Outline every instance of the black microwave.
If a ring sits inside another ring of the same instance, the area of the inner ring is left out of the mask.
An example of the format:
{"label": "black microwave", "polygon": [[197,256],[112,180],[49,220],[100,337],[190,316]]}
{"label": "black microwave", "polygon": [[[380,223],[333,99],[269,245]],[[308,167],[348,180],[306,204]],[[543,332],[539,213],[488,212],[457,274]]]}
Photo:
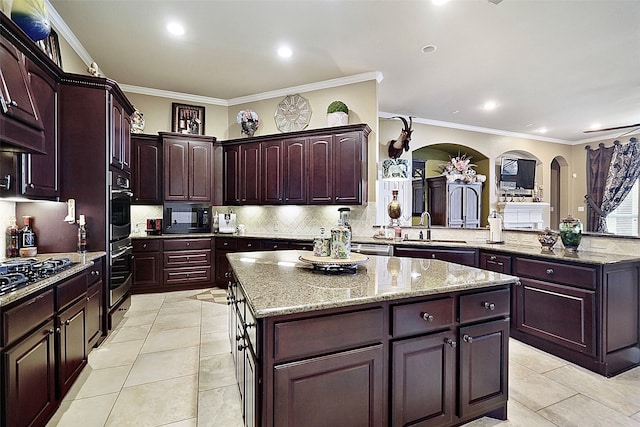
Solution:
{"label": "black microwave", "polygon": [[165,203],[163,211],[163,233],[211,233],[211,205],[176,203]]}

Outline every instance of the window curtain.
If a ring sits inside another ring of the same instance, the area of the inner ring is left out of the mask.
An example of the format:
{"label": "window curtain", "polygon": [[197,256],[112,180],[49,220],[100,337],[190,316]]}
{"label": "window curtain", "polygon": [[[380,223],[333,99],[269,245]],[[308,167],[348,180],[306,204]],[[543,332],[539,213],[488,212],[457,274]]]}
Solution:
{"label": "window curtain", "polygon": [[614,145],[614,150],[605,186],[601,209],[604,215],[600,217],[599,232],[607,233],[606,216],[617,208],[627,196],[635,183],[640,177],[640,145],[636,138],[631,138],[629,143],[625,145]]}
{"label": "window curtain", "polygon": [[631,138],[629,144],[623,145],[617,140],[612,147],[605,147],[602,143],[597,150],[592,150],[588,147],[588,154],[587,158],[589,178],[588,193],[585,197],[590,207],[588,219],[587,230],[596,232],[607,233],[606,216],[618,207],[630,191],[634,184],[640,177],[640,145],[636,138]]}

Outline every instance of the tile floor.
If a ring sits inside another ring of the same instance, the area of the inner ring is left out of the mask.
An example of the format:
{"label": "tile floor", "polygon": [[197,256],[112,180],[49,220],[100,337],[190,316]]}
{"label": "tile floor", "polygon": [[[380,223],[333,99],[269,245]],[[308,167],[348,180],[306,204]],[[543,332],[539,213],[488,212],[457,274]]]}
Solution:
{"label": "tile floor", "polygon": [[[237,388],[235,382],[227,331],[227,307],[222,293],[215,297],[201,290],[157,294],[135,295],[126,318],[101,346],[90,353],[88,366],[83,372],[48,425],[66,427],[116,426],[233,427],[242,425]],[[474,427],[497,426],[581,426],[640,426],[640,367],[611,379],[607,379],[511,339],[510,344],[510,377],[509,422],[485,418],[466,424]]]}

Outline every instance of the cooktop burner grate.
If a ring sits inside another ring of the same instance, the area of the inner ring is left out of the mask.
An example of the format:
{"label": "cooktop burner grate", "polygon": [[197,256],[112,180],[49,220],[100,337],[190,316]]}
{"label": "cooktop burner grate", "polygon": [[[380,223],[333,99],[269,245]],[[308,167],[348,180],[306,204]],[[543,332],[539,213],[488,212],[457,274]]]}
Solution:
{"label": "cooktop burner grate", "polygon": [[11,259],[0,262],[0,295],[14,291],[29,284],[48,278],[76,264],[68,258],[64,257],[62,258],[53,258],[43,259],[29,258]]}

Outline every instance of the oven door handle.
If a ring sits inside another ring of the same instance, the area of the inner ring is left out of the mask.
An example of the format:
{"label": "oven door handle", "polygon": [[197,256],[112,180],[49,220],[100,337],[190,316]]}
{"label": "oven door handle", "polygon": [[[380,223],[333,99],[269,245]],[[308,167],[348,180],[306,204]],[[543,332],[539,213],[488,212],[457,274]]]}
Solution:
{"label": "oven door handle", "polygon": [[114,260],[120,257],[129,251],[130,251],[134,248],[133,247],[132,245],[128,245],[118,252],[114,254],[112,252],[111,257],[111,259]]}
{"label": "oven door handle", "polygon": [[129,197],[132,197],[133,195],[132,191],[128,190],[111,190],[112,197],[114,195],[125,195]]}

